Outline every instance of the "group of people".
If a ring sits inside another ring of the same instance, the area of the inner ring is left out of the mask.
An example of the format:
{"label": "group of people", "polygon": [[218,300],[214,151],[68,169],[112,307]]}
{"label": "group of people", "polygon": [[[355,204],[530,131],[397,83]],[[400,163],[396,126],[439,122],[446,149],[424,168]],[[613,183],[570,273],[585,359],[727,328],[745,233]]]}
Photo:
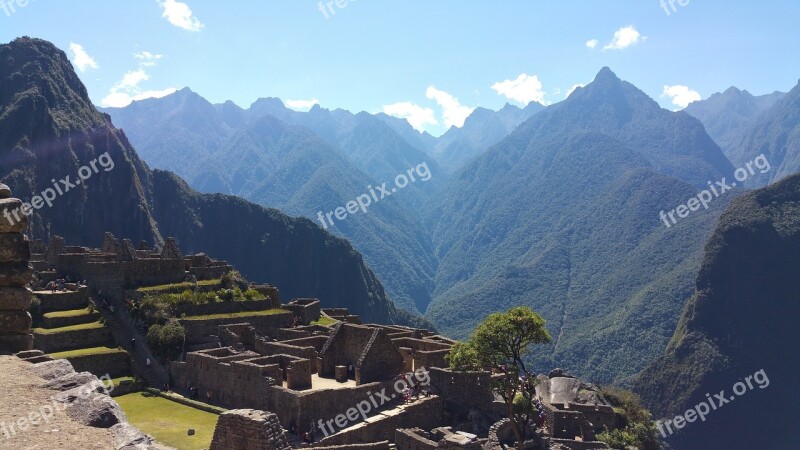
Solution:
{"label": "group of people", "polygon": [[[198,400],[199,396],[199,390],[197,386],[195,386],[190,382],[188,382],[186,389],[191,400]],[[206,393],[206,398],[208,403],[211,403],[213,394],[209,388]]]}
{"label": "group of people", "polygon": [[[47,284],[46,289],[50,289],[52,293],[58,292],[62,292],[66,291],[66,284],[71,282],[68,276],[67,278],[60,278],[50,282]],[[78,283],[82,285],[86,285],[85,281]]]}

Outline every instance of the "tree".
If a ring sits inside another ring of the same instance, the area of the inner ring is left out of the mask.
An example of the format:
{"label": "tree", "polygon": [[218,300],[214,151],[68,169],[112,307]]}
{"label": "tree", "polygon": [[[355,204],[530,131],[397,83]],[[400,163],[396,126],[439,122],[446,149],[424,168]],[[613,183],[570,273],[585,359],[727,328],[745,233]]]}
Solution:
{"label": "tree", "polygon": [[506,403],[509,418],[518,443],[518,448],[522,447],[525,438],[524,431],[531,418],[532,405],[535,394],[535,379],[529,371],[523,360],[532,344],[542,344],[550,342],[551,338],[545,327],[544,319],[528,307],[517,307],[505,312],[491,314],[479,325],[466,342],[454,344],[448,358],[452,370],[491,370],[507,375],[493,381],[492,388]]}
{"label": "tree", "polygon": [[176,320],[171,320],[164,325],[158,324],[152,325],[149,329],[146,337],[147,341],[155,356],[161,359],[172,360],[177,359],[183,351],[185,340],[185,331],[182,325]]}

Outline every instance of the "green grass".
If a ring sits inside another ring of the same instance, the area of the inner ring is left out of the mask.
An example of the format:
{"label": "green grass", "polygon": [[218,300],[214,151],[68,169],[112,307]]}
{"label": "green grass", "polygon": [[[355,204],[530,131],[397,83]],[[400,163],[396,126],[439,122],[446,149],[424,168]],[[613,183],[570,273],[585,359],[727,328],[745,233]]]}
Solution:
{"label": "green grass", "polygon": [[[131,424],[147,434],[151,435],[161,443],[179,450],[194,450],[209,449],[218,417],[219,416],[190,407],[147,393],[134,393],[115,398],[126,414]],[[187,431],[191,428],[195,429],[197,434],[193,436],[188,436]]]}
{"label": "green grass", "polygon": [[121,383],[125,381],[129,381],[134,382],[135,378],[131,376],[125,376],[123,377],[113,378],[111,381],[114,387],[118,387]]}
{"label": "green grass", "polygon": [[289,311],[281,309],[269,309],[271,310],[257,311],[247,311],[234,313],[193,316],[182,317],[181,320],[205,320],[214,319],[237,318],[250,317],[274,315],[286,313],[289,314]]}
{"label": "green grass", "polygon": [[36,328],[32,330],[34,334],[50,335],[55,334],[66,332],[84,330],[89,330],[100,329],[104,328],[104,324],[99,322],[90,322],[92,323],[81,324],[72,326],[57,328],[50,329],[40,328]]}
{"label": "green grass", "polygon": [[[183,282],[181,283],[171,284],[154,286],[142,287],[137,289],[136,291],[142,293],[146,293],[157,292],[162,290],[173,289],[189,289],[194,287],[194,284],[190,282]],[[221,284],[221,279],[214,279],[212,280],[201,280],[197,282],[197,286],[209,286],[214,285]]]}
{"label": "green grass", "polygon": [[337,320],[329,317],[321,316],[319,320],[311,322],[311,325],[332,326],[330,325],[340,322]]}
{"label": "green grass", "polygon": [[125,351],[117,347],[94,347],[92,348],[87,348],[54,353],[48,354],[55,359],[64,359],[80,357],[84,356],[97,355],[119,353],[125,353]]}
{"label": "green grass", "polygon": [[88,308],[81,309],[55,312],[44,313],[44,318],[62,318],[75,317],[93,314],[96,311],[93,311]]}

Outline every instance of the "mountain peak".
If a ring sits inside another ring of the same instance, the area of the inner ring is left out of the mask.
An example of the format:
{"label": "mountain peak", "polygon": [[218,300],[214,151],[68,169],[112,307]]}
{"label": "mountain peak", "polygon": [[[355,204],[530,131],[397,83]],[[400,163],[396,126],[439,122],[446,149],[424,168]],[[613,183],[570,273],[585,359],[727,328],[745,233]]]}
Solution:
{"label": "mountain peak", "polygon": [[612,82],[619,82],[621,81],[613,71],[609,67],[605,66],[598,72],[593,82],[607,82],[605,81]]}

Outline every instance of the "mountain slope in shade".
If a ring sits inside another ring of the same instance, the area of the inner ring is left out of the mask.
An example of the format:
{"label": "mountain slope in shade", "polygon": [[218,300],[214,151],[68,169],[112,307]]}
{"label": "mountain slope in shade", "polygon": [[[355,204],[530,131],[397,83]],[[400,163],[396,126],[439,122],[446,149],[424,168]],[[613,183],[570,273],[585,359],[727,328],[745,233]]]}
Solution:
{"label": "mountain slope in shade", "polygon": [[452,127],[438,139],[432,151],[434,155],[443,167],[450,172],[460,169],[464,164],[507,136],[520,124],[544,108],[540,103],[532,102],[522,109],[507,103],[500,111],[494,111],[483,108],[477,108],[465,121],[462,127]]}
{"label": "mountain slope in shade", "polygon": [[0,181],[11,186],[16,196],[27,199],[52,186],[50,180],[72,175],[74,181],[78,168],[107,151],[115,164],[112,170],[98,172],[78,187],[57,197],[52,208],[45,206],[31,217],[31,236],[36,239],[56,234],[64,236],[68,242],[98,247],[105,231],[134,240],[159,241],[168,235],[175,235],[184,250],[205,251],[215,257],[228,259],[250,279],[273,283],[287,296],[319,297],[325,304],[345,306],[370,321],[390,322],[398,319],[398,313],[377,279],[356,251],[345,240],[329,235],[306,219],[295,219],[230,196],[197,194],[174,175],[162,172],[153,173],[139,158],[121,131],[114,129],[108,117],[95,110],[65,54],[48,42],[36,39],[21,38],[0,47]]}
{"label": "mountain slope in shade", "polygon": [[441,330],[463,338],[486,314],[515,305],[528,305],[543,314],[554,337],[553,345],[538,348],[534,362],[543,367],[558,365],[600,382],[625,383],[649,363],[667,341],[692,287],[705,239],[727,199],[718,198],[708,211],[697,212],[669,229],[659,219],[659,211],[672,209],[698,193],[696,185],[725,174],[732,168],[696,118],[660,109],[654,101],[604,68],[593,83],[573,93],[568,100],[539,112],[499,143],[455,174],[431,217],[439,262],[435,297],[426,314]]}
{"label": "mountain slope in shade", "polygon": [[795,87],[772,107],[758,118],[753,126],[748,129],[740,140],[731,148],[730,155],[732,161],[739,165],[743,164],[763,153],[771,163],[772,169],[769,173],[772,181],[777,181],[789,175],[800,172],[800,82]]}
{"label": "mountain slope in shade", "polygon": [[785,449],[797,447],[794,432],[800,417],[800,394],[793,388],[800,375],[800,359],[794,345],[800,340],[797,318],[800,314],[800,278],[796,275],[800,263],[800,175],[794,175],[766,188],[747,193],[733,201],[722,216],[716,230],[706,246],[704,259],[696,281],[696,292],[687,305],[664,355],[642,373],[635,388],[658,417],[674,417],[706,399],[706,392],[713,396],[723,389],[731,397],[734,384],[763,369],[770,384],[763,388],[755,387],[730,403],[709,414],[706,421],[687,424],[682,433],[669,438],[680,449],[705,449],[756,448]]}
{"label": "mountain slope in shade", "polygon": [[[779,92],[755,97],[746,90],[742,91],[735,87],[731,87],[724,92],[711,95],[708,99],[691,103],[684,111],[700,120],[704,125],[708,133],[730,159],[732,150],[736,144],[738,144],[746,130],[754,124],[761,115],[787,94]],[[734,161],[734,163],[741,163],[741,161]]]}

